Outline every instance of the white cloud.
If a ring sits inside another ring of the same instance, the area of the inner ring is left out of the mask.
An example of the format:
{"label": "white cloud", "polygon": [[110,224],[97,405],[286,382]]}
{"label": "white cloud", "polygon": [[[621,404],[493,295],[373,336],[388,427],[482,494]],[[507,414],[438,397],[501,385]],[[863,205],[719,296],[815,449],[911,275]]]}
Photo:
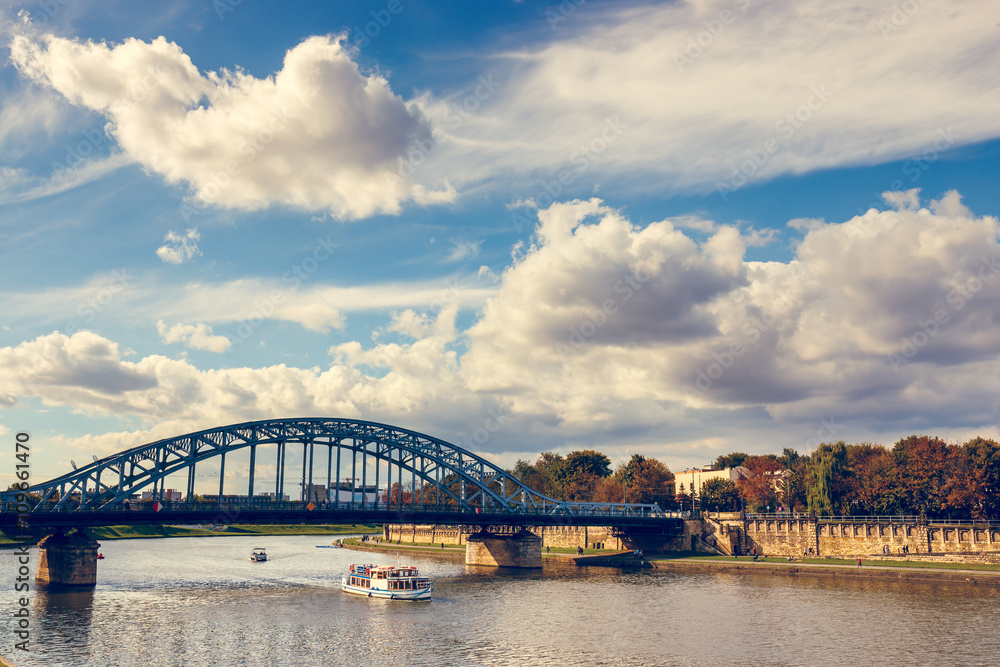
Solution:
{"label": "white cloud", "polygon": [[879,163],[1000,136],[1000,52],[995,47],[1000,6],[976,0],[947,0],[917,3],[898,30],[891,17],[897,5],[836,0],[780,0],[776,2],[681,2],[582,6],[548,41],[535,48],[493,55],[487,66],[503,71],[498,91],[485,99],[475,113],[460,115],[461,92],[455,100],[424,99],[423,105],[440,130],[440,157],[432,166],[454,176],[460,187],[515,178],[517,194],[531,194],[544,207],[577,181],[605,183],[612,176],[617,190],[677,189],[712,190],[721,182],[755,180],[837,166]]}
{"label": "white cloud", "polygon": [[46,197],[64,192],[99,179],[131,162],[125,155],[114,154],[105,158],[88,160],[77,166],[56,171],[46,178],[31,175],[24,170],[0,166],[0,204],[20,203]]}
{"label": "white cloud", "polygon": [[213,335],[211,327],[205,324],[190,325],[178,324],[168,327],[161,319],[157,324],[157,330],[163,342],[168,344],[177,343],[182,343],[187,347],[192,349],[223,353],[231,347],[231,340],[224,336],[218,335]]}
{"label": "white cloud", "polygon": [[[485,452],[532,452],[600,443],[613,454],[625,450],[710,459],[729,448],[774,451],[775,443],[807,449],[823,418],[843,425],[836,438],[898,436],[917,430],[964,435],[990,422],[1000,405],[1000,221],[971,214],[955,192],[922,206],[871,212],[840,223],[809,222],[790,263],[745,261],[746,239],[735,226],[717,224],[709,237],[697,243],[666,219],[640,228],[598,200],[560,204],[541,210],[533,243],[507,268],[474,325],[463,331],[455,325],[460,301],[446,298],[438,308],[407,308],[393,314],[385,329],[406,339],[367,345],[354,341],[332,346],[329,366],[200,369],[188,360],[153,355],[127,362],[116,343],[86,331],[70,337],[55,333],[0,350],[0,387],[10,394],[98,414],[129,416],[157,425],[148,435],[174,434],[249,419],[306,414],[355,417],[409,426]],[[493,410],[504,416],[503,428],[470,442]],[[190,341],[201,328],[160,325],[162,335]],[[139,435],[108,434],[108,447]]]}
{"label": "white cloud", "polygon": [[194,257],[202,254],[198,246],[200,234],[196,228],[190,228],[183,235],[170,230],[164,238],[165,244],[156,250],[156,254],[164,263],[181,264],[190,260]]}
{"label": "white cloud", "polygon": [[13,37],[10,57],[25,77],[58,91],[73,103],[104,114],[109,120],[108,130],[126,155],[172,183],[187,183],[196,204],[251,210],[277,204],[310,210],[327,210],[335,216],[349,218],[397,212],[408,199],[424,205],[452,200],[456,193],[448,186],[436,192],[410,180],[409,155],[433,149],[430,127],[419,112],[393,93],[382,75],[361,73],[337,36],[313,36],[286,52],[283,68],[270,78],[258,79],[241,70],[201,73],[179,46],[161,37],[147,43],[131,38],[118,45],[71,40],[51,35],[34,37],[27,30]]}
{"label": "white cloud", "polygon": [[458,262],[478,258],[481,249],[482,241],[452,241],[452,246],[444,260],[449,263]]}

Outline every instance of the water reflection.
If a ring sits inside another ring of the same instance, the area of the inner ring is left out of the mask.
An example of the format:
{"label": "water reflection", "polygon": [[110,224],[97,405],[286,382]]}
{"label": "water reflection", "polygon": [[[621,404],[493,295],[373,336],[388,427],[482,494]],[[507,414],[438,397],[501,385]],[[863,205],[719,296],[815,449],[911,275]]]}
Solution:
{"label": "water reflection", "polygon": [[[400,563],[416,565],[435,580],[435,600],[430,603],[402,603],[342,594],[338,578],[351,562],[394,563],[394,555],[314,548],[325,539],[305,536],[267,539],[268,563],[251,563],[246,559],[259,538],[182,539],[106,542],[94,591],[33,591],[32,655],[15,661],[23,667],[59,665],[325,665],[437,665],[444,664],[557,665],[802,665],[913,664],[993,664],[1000,650],[995,624],[997,589],[916,582],[659,571],[626,571],[547,564],[543,571],[492,570],[401,554]],[[14,566],[10,557],[0,555],[0,566],[9,578]],[[10,637],[10,619],[0,629]]]}

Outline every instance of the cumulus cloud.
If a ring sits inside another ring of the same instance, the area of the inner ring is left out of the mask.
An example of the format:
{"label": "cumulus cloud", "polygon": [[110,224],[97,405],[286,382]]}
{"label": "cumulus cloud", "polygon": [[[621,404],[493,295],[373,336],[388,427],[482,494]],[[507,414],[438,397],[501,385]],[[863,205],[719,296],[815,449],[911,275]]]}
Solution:
{"label": "cumulus cloud", "polygon": [[[667,219],[641,227],[596,199],[558,204],[539,211],[535,236],[506,270],[473,325],[463,330],[457,326],[458,301],[445,299],[440,308],[409,308],[393,313],[386,329],[402,338],[365,345],[355,340],[332,346],[328,366],[200,369],[189,361],[153,355],[127,362],[115,342],[84,331],[71,337],[55,333],[0,350],[0,385],[13,395],[102,414],[128,415],[181,432],[249,419],[308,414],[365,418],[411,426],[484,452],[537,452],[542,448],[587,446],[707,458],[733,447],[752,449],[746,426],[751,424],[758,449],[773,451],[776,442],[806,450],[824,419],[839,424],[836,438],[897,436],[917,428],[964,435],[993,420],[1000,390],[1000,220],[970,212],[957,193],[924,203],[917,193],[887,194],[886,201],[908,204],[838,222],[812,221],[803,228],[791,262],[746,262],[746,238],[735,226],[718,224],[695,241]],[[161,334],[189,340],[199,327],[161,327]],[[481,428],[492,412],[503,416],[504,428],[488,433]],[[135,436],[111,433],[109,443]],[[468,440],[480,430],[489,437]]]}
{"label": "cumulus cloud", "polygon": [[194,257],[202,254],[198,246],[200,234],[196,228],[187,230],[183,235],[170,230],[164,238],[165,244],[156,250],[156,254],[164,263],[181,264],[190,260]]}
{"label": "cumulus cloud", "polygon": [[287,52],[281,71],[260,80],[241,70],[201,73],[179,46],[160,37],[148,43],[130,38],[119,44],[83,42],[50,35],[36,36],[27,28],[11,40],[11,59],[25,77],[61,93],[72,103],[104,114],[109,119],[107,130],[128,157],[173,183],[187,183],[195,204],[251,210],[277,204],[310,210],[325,210],[338,217],[353,218],[382,213],[398,213],[403,202],[438,203],[454,198],[454,189],[431,190],[411,180],[410,154],[426,154],[435,146],[429,125],[420,112],[393,93],[384,76],[361,73],[342,43],[343,36],[312,36]]}
{"label": "cumulus cloud", "polygon": [[[705,190],[821,168],[887,161],[993,138],[1000,134],[1000,115],[996,114],[1000,84],[1000,52],[994,46],[1000,7],[972,0],[915,3],[908,14],[887,3],[860,4],[851,0],[785,0],[766,2],[613,3],[582,6],[549,39],[537,47],[493,55],[489,67],[505,68],[501,91],[483,100],[474,114],[461,114],[462,91],[453,99],[427,99],[425,107],[441,129],[442,171],[460,163],[462,183],[495,181],[498,174],[522,179],[518,193],[530,182],[536,200],[545,207],[565,184],[613,177],[617,189],[679,188]],[[886,99],[906,102],[887,106]]]}
{"label": "cumulus cloud", "polygon": [[181,343],[192,349],[223,353],[231,347],[231,340],[225,336],[213,335],[211,327],[205,324],[190,325],[178,324],[168,327],[161,319],[157,324],[157,330],[163,342],[168,344]]}

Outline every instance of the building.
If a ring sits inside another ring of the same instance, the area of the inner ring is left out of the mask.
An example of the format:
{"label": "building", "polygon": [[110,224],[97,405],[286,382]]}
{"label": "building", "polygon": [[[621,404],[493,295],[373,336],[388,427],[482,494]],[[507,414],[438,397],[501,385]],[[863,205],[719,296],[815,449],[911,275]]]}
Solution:
{"label": "building", "polygon": [[711,479],[725,479],[735,483],[740,476],[739,469],[727,468],[720,470],[709,468],[694,468],[675,473],[674,481],[676,494],[700,496],[703,483]]}
{"label": "building", "polygon": [[[248,496],[244,494],[224,494],[221,498],[221,502],[244,504],[247,502]],[[266,504],[275,502],[275,492],[254,494],[253,498],[254,504]],[[219,502],[219,494],[206,494],[199,496],[205,501],[214,503]],[[283,501],[288,502],[289,498],[287,494],[282,496]]]}
{"label": "building", "polygon": [[139,499],[140,501],[153,500],[158,500],[180,502],[183,495],[181,491],[170,489],[164,489],[161,496],[161,494],[155,491],[143,491]]}
{"label": "building", "polygon": [[339,503],[348,503],[353,502],[358,503],[373,504],[378,497],[378,488],[374,485],[359,485],[355,482],[349,481],[338,482],[330,485],[329,499],[331,502],[335,501]]}

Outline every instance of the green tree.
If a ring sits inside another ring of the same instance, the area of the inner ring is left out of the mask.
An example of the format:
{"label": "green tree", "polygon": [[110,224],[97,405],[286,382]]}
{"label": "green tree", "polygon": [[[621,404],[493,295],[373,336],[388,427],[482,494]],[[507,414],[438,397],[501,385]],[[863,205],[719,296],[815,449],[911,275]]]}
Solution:
{"label": "green tree", "polygon": [[720,470],[727,468],[736,468],[743,465],[750,455],[742,452],[735,452],[730,454],[718,456],[713,465],[714,468]]}
{"label": "green tree", "polygon": [[672,498],[672,483],[674,476],[667,466],[658,460],[636,454],[626,463],[621,464],[615,474],[615,478],[617,482],[624,484],[627,502],[632,503],[656,503],[669,506]]}
{"label": "green tree", "polygon": [[818,514],[833,514],[835,506],[839,507],[839,502],[842,495],[842,477],[847,467],[847,448],[843,440],[833,444],[824,443],[820,445],[811,457],[806,485],[808,508]]}
{"label": "green tree", "polygon": [[709,511],[732,511],[739,510],[740,504],[740,496],[735,484],[731,480],[722,478],[714,478],[706,481],[702,484],[700,497],[701,507]]}

